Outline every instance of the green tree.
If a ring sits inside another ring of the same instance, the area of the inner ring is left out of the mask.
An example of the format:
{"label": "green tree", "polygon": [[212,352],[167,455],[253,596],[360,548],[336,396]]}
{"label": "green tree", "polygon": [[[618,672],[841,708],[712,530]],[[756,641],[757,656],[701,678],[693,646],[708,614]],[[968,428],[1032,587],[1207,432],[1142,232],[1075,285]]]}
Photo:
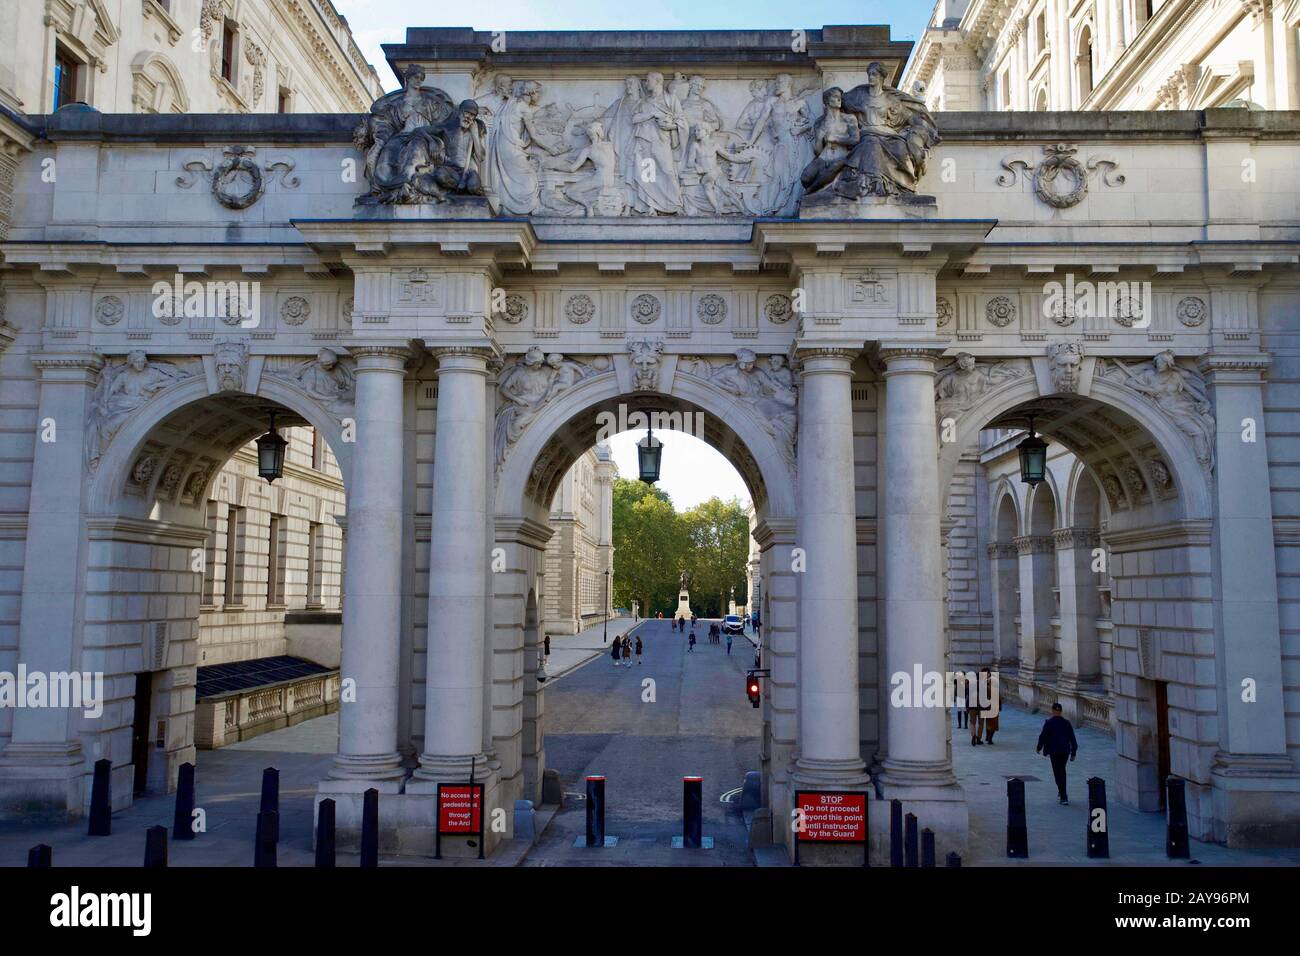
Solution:
{"label": "green tree", "polygon": [[738,500],[723,501],[714,497],[683,513],[681,518],[686,527],[687,547],[685,565],[691,575],[691,590],[693,609],[706,616],[716,617],[727,613],[732,592],[742,604],[746,595],[746,567],[749,551],[749,524],[746,509]]}
{"label": "green tree", "polygon": [[666,615],[676,608],[678,576],[686,549],[685,528],[668,494],[638,480],[616,478],[614,483],[612,508],[615,553],[613,594],[615,606],[630,607],[633,601],[639,602],[642,615],[651,615],[662,610]]}

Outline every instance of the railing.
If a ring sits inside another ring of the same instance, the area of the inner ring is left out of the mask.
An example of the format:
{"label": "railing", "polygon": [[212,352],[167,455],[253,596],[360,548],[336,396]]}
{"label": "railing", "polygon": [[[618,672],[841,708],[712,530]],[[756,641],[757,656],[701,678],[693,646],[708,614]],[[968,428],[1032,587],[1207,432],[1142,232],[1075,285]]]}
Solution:
{"label": "railing", "polygon": [[199,700],[196,704],[195,744],[201,749],[214,749],[337,711],[340,686],[339,671],[334,671],[278,684],[261,686]]}

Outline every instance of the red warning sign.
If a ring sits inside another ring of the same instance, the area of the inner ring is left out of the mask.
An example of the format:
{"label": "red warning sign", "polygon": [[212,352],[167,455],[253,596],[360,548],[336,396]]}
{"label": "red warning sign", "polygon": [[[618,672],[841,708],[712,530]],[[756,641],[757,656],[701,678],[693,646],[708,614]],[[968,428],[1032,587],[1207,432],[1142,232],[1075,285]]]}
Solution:
{"label": "red warning sign", "polygon": [[481,830],[483,784],[440,784],[438,788],[438,824],[440,833],[446,835],[466,835],[479,834]]}
{"label": "red warning sign", "polygon": [[798,791],[796,795],[797,816],[796,821],[798,840],[807,842],[861,843],[867,841],[867,798],[864,792],[836,792]]}

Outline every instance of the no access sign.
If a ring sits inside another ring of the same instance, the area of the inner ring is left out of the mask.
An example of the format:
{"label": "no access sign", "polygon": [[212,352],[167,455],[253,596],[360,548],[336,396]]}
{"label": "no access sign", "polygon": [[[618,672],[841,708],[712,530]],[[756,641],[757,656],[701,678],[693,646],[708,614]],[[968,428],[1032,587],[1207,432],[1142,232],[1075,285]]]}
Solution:
{"label": "no access sign", "polygon": [[868,837],[867,794],[859,791],[796,791],[793,826],[797,864],[799,844],[805,842],[817,843],[864,844],[864,866]]}

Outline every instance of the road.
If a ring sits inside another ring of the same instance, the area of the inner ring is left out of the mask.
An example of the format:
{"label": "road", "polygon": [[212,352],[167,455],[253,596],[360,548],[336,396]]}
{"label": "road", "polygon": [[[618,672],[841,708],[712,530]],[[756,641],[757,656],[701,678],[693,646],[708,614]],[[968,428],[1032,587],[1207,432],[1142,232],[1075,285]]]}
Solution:
{"label": "road", "polygon": [[[728,657],[725,644],[709,645],[705,620],[698,621],[696,650],[688,654],[686,636],[672,631],[668,620],[645,621],[637,630],[644,643],[643,664],[616,668],[607,653],[546,687],[546,764],[559,772],[566,796],[564,805],[529,855],[524,865],[752,865],[743,822],[736,810],[719,802],[722,795],[741,786],[746,771],[759,769],[761,711],[753,708],[745,695],[745,670],[754,663],[752,645],[739,635]],[[704,776],[704,835],[714,837],[715,849],[694,851],[671,849],[671,837],[681,833],[682,775]],[[604,774],[607,779],[606,832],[619,838],[618,847],[596,850],[574,849],[574,841],[585,833],[585,775]]]}

